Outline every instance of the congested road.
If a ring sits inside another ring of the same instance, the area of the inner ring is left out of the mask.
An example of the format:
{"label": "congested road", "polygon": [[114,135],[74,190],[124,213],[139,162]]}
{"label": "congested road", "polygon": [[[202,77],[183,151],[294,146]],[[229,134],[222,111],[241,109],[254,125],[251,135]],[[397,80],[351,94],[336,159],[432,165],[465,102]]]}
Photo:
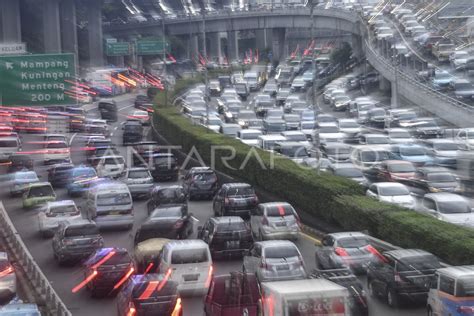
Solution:
{"label": "congested road", "polygon": [[[68,267],[59,267],[54,259],[51,244],[51,240],[42,238],[38,231],[37,213],[33,210],[25,211],[22,207],[20,198],[3,197],[4,205],[21,236],[35,259],[55,289],[72,313],[79,316],[86,315],[95,315],[99,310],[103,316],[116,315],[116,303],[114,298],[92,299],[86,289],[74,295],[70,290],[81,281],[84,276],[80,266]],[[135,224],[132,231],[103,231],[105,246],[114,246],[127,248],[133,254],[133,238],[135,230],[146,217],[146,201],[134,201]],[[122,155],[126,155],[126,148],[122,146],[120,123],[133,109],[132,96],[117,100],[120,116],[119,122],[112,124],[110,130],[114,133],[111,137]],[[415,307],[403,307],[398,310],[389,308],[385,303],[375,299],[370,299],[370,315],[421,315],[425,313],[423,306]],[[308,272],[315,268],[314,253],[315,245],[319,241],[310,236],[303,234],[296,243],[302,253]],[[189,210],[200,222],[194,224],[194,236],[199,225],[212,215],[212,203],[208,201],[189,201]],[[203,310],[203,303],[202,298],[184,298],[184,315],[201,315]],[[242,269],[242,264],[240,260],[218,261],[214,263],[215,273],[221,274]],[[46,176],[44,166],[38,161],[35,169],[43,181]],[[58,200],[69,199],[65,189],[56,189]],[[74,164],[83,163],[80,153],[72,156]],[[25,144],[40,136],[26,135],[24,140]],[[79,206],[85,201],[81,198],[73,198]],[[93,108],[87,115],[98,116],[97,112]],[[169,185],[174,183],[166,182],[159,185]]]}

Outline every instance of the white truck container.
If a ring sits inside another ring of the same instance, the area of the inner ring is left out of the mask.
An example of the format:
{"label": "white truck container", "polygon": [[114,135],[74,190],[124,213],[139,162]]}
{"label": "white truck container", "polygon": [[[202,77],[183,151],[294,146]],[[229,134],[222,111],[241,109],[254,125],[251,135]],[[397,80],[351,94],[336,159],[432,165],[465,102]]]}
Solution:
{"label": "white truck container", "polygon": [[277,282],[265,282],[261,284],[262,294],[263,316],[283,316],[304,315],[351,316],[349,301],[349,293],[347,289],[330,281],[323,279],[307,279],[305,280],[279,281]]}

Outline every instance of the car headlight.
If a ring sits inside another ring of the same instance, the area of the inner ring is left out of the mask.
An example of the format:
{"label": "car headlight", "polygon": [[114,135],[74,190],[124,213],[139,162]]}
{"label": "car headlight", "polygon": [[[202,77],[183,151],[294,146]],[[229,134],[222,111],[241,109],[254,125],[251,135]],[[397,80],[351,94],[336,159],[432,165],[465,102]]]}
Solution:
{"label": "car headlight", "polygon": [[441,190],[437,188],[433,187],[429,187],[429,191],[432,193],[436,193],[441,192]]}

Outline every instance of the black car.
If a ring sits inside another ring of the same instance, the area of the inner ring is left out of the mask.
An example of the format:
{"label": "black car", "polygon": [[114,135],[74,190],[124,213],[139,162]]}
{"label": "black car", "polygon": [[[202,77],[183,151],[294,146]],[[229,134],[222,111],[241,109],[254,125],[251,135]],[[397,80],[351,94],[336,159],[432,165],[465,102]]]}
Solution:
{"label": "black car", "polygon": [[249,95],[249,92],[246,83],[237,83],[233,85],[237,93],[241,99],[242,101],[246,101]]}
{"label": "black car", "polygon": [[123,144],[126,145],[133,143],[138,143],[138,142],[142,141],[143,135],[143,127],[140,121],[136,120],[128,120],[124,123],[123,128]]}
{"label": "black car", "polygon": [[368,303],[366,295],[363,289],[363,285],[352,272],[350,269],[343,267],[340,268],[324,270],[315,269],[310,276],[310,278],[322,279],[326,279],[344,287],[347,288],[351,296],[350,299],[351,301],[349,305],[351,306],[351,315],[356,316],[368,316],[369,314]]}
{"label": "black car", "polygon": [[75,165],[68,163],[64,163],[62,164],[57,164],[48,169],[48,182],[50,182],[53,187],[63,187],[70,182],[72,168],[73,170],[74,166]]}
{"label": "black car", "polygon": [[151,102],[147,95],[137,95],[134,102],[134,107],[140,109],[142,109],[143,108],[145,104],[147,104]]}
{"label": "black car", "polygon": [[153,238],[181,239],[185,239],[193,233],[192,214],[188,214],[187,207],[183,205],[177,206],[168,206],[156,208],[143,223],[136,232],[134,240],[134,246],[145,240]]}
{"label": "black car", "polygon": [[213,217],[207,220],[203,227],[198,227],[198,238],[206,242],[209,246],[211,254],[213,259],[236,258],[234,257],[240,258],[249,250],[253,243],[253,239],[251,230],[249,226],[241,217],[233,216],[225,216],[221,217]]}
{"label": "black car", "polygon": [[399,250],[387,251],[381,254],[382,257],[380,261],[373,261],[368,265],[367,274],[367,282],[370,295],[384,298],[389,306],[394,307],[399,306],[402,300],[417,301],[426,303],[428,293],[430,288],[430,284],[434,278],[435,270],[441,267],[439,260],[432,254],[423,250],[415,249],[401,249]]}
{"label": "black car", "polygon": [[109,121],[116,122],[117,120],[117,106],[114,100],[110,101],[102,101],[98,103],[98,109],[100,113],[102,119]]}
{"label": "black car", "polygon": [[23,170],[25,169],[29,170],[33,170],[34,166],[34,160],[31,156],[31,155],[24,154],[20,153],[15,153],[10,155],[8,159],[9,163],[7,172],[10,173]]}
{"label": "black car", "polygon": [[[86,287],[90,292],[92,297],[102,297],[116,294],[121,287],[134,272],[134,266],[132,258],[125,248],[101,248],[95,251],[83,264],[85,279],[92,278],[86,285]],[[73,292],[78,290],[79,289],[73,288]],[[96,277],[90,277],[95,273]]]}
{"label": "black car", "polygon": [[171,153],[154,153],[150,159],[151,163],[150,169],[153,177],[156,181],[165,180],[171,180],[176,181],[179,176],[179,169],[176,157]]}
{"label": "black car", "polygon": [[403,183],[410,188],[410,192],[416,195],[421,197],[428,193],[448,192],[452,193],[456,193],[460,191],[460,185],[455,175],[446,170],[442,168],[432,167],[425,167],[417,169],[415,173],[415,177],[410,179],[403,180]]}
{"label": "black car", "polygon": [[117,310],[119,316],[128,316],[132,315],[137,316],[157,315],[164,316],[182,316],[182,306],[178,291],[178,282],[170,280],[166,274],[149,274],[144,275],[133,275],[123,287],[117,296]]}
{"label": "black car", "polygon": [[201,197],[212,198],[215,194],[218,189],[218,179],[216,173],[211,168],[207,167],[192,167],[186,174],[184,178],[183,185],[185,189],[190,200],[197,197]]}
{"label": "black car", "polygon": [[52,245],[55,259],[60,265],[67,262],[76,263],[88,257],[98,249],[103,247],[104,241],[95,222],[87,220],[82,220],[70,223],[64,222],[60,223],[52,241]]}
{"label": "black car", "polygon": [[183,205],[187,207],[187,197],[186,192],[183,186],[179,185],[173,185],[171,186],[163,187],[157,186],[152,189],[150,193],[150,198],[147,204],[148,215],[157,207],[172,206]]}
{"label": "black car", "polygon": [[245,219],[249,219],[251,211],[255,210],[258,204],[258,198],[252,186],[246,183],[227,183],[222,185],[220,189],[213,199],[213,208],[215,216],[239,216]]}

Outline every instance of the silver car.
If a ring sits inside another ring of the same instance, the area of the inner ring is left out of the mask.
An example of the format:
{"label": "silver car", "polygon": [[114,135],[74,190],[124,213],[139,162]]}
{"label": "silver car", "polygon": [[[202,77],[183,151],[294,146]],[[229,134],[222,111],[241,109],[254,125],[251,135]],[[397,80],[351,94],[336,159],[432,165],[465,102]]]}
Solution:
{"label": "silver car", "polygon": [[1,274],[0,283],[0,302],[7,302],[11,300],[16,294],[17,289],[16,282],[16,276],[15,271],[13,267],[10,263],[6,252],[0,252],[0,276]]}
{"label": "silver car", "polygon": [[252,273],[256,273],[259,282],[303,279],[307,278],[307,274],[302,256],[296,245],[293,242],[284,240],[274,240],[272,241],[265,241],[255,242],[253,246],[249,249],[248,255],[244,257],[243,264],[245,271]]}
{"label": "silver car", "polygon": [[148,196],[153,185],[153,178],[150,172],[147,168],[141,167],[137,167],[135,168],[131,168],[126,170],[124,176],[119,180],[127,185],[133,197],[140,196]]}
{"label": "silver car", "polygon": [[297,240],[299,235],[300,229],[298,222],[298,216],[295,210],[289,203],[283,202],[271,202],[267,203],[263,203],[259,204],[255,212],[251,217],[251,227],[254,238],[262,240],[279,239],[286,240],[286,239],[293,240]]}

